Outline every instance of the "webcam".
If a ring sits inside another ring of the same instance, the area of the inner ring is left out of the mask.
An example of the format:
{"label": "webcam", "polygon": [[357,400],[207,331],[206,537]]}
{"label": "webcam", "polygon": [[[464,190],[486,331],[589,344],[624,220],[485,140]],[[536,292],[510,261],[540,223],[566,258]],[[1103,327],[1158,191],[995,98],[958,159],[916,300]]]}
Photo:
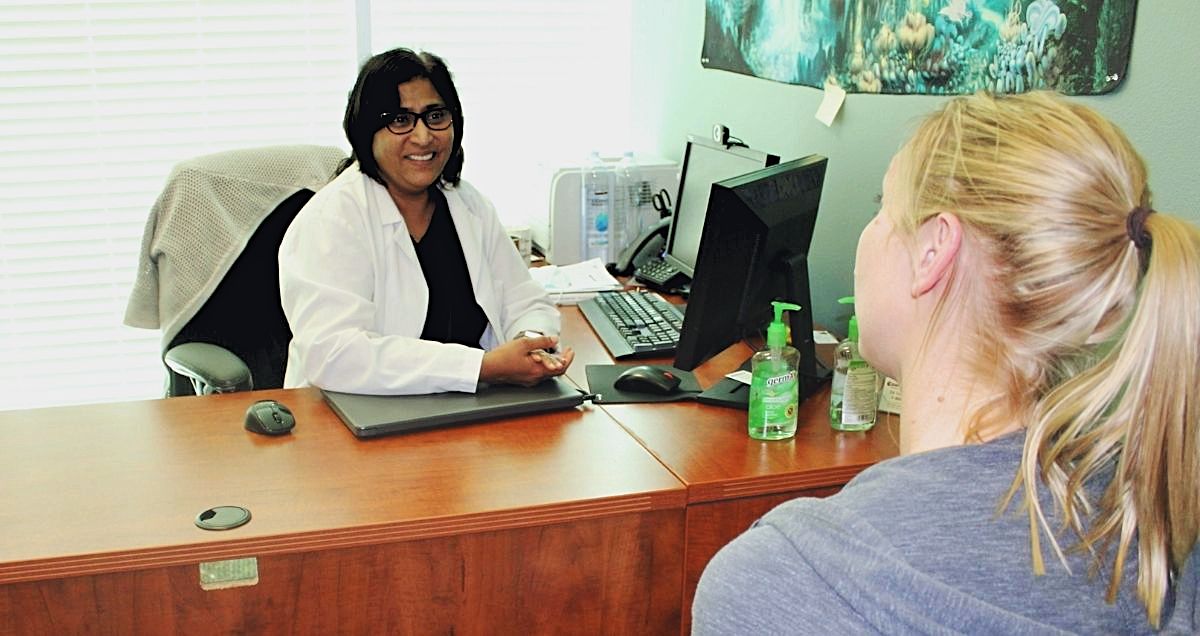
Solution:
{"label": "webcam", "polygon": [[712,137],[714,141],[721,144],[727,148],[730,148],[735,146],[748,147],[743,141],[735,137],[731,136],[729,128],[717,122],[712,129]]}

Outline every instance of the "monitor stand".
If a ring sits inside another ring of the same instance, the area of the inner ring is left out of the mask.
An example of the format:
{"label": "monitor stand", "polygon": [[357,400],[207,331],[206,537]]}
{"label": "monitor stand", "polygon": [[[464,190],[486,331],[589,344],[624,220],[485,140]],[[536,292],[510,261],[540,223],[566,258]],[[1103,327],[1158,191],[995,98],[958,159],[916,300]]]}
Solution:
{"label": "monitor stand", "polygon": [[807,263],[807,254],[793,254],[775,266],[782,270],[786,283],[787,299],[801,307],[799,311],[790,311],[789,320],[792,344],[800,353],[800,394],[802,401],[815,393],[820,384],[830,378],[831,372],[819,370],[815,350],[809,274]]}
{"label": "monitor stand", "polygon": [[[792,337],[792,345],[800,352],[799,385],[799,394],[802,402],[816,392],[821,383],[829,379],[832,372],[820,369],[816,360],[807,259],[806,254],[792,255],[773,266],[782,273],[785,280],[786,299],[800,306],[801,310],[789,312],[789,324]],[[735,380],[724,378],[697,396],[697,400],[703,403],[744,409],[748,409],[749,397],[749,386]],[[747,371],[751,370],[751,360],[749,357],[738,369]]]}

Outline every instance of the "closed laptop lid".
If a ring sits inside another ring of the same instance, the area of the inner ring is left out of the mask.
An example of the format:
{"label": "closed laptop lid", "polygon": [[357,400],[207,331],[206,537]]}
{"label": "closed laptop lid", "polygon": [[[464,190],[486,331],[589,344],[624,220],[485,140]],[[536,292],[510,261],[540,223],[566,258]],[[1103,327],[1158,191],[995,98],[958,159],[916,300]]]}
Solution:
{"label": "closed laptop lid", "polygon": [[584,394],[561,378],[552,378],[532,387],[481,384],[475,393],[444,393],[421,395],[402,395],[390,396],[354,394],[322,390],[323,397],[354,435],[362,438],[534,413],[572,408],[583,402]]}

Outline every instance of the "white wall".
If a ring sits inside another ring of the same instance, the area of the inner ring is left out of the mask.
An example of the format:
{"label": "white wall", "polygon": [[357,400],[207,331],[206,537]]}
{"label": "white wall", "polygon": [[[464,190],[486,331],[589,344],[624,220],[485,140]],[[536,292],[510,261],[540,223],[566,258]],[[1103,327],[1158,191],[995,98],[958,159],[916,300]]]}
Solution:
{"label": "white wall", "polygon": [[[703,0],[656,0],[636,3],[633,61],[636,138],[648,140],[642,150],[679,160],[687,134],[707,135],[713,123],[721,122],[753,147],[781,154],[784,160],[814,153],[828,156],[830,164],[810,260],[815,319],[844,333],[846,312],[835,304],[836,297],[851,293],[853,258],[858,233],[876,210],[874,198],[891,155],[905,139],[914,121],[943,102],[941,97],[850,94],[833,126],[828,128],[813,118],[823,93],[815,88],[788,85],[722,71],[703,69],[700,63],[705,11]],[[1156,207],[1200,221],[1200,165],[1194,152],[1200,135],[1200,122],[1194,114],[1200,101],[1200,86],[1190,71],[1200,59],[1194,29],[1200,22],[1200,3],[1193,0],[1143,0],[1139,4],[1129,71],[1125,82],[1109,95],[1078,98],[1120,124],[1149,163]]]}

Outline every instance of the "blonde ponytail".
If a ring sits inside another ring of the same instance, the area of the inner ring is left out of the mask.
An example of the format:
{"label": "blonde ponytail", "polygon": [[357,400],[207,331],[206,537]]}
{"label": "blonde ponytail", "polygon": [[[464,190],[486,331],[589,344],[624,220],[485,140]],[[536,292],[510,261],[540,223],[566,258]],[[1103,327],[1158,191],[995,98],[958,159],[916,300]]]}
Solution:
{"label": "blonde ponytail", "polygon": [[1200,441],[1197,437],[1197,407],[1200,403],[1200,327],[1196,314],[1200,304],[1200,235],[1195,228],[1166,214],[1153,214],[1144,224],[1152,242],[1137,302],[1126,327],[1109,354],[1090,371],[1057,387],[1040,403],[1036,423],[1031,427],[1019,483],[1029,492],[1036,488],[1032,472],[1036,468],[1077,531],[1080,506],[1065,506],[1067,502],[1083,501],[1082,486],[1115,462],[1112,478],[1089,524],[1080,536],[1080,545],[1103,557],[1114,540],[1117,545],[1106,597],[1114,602],[1128,552],[1135,542],[1138,555],[1137,595],[1146,607],[1150,623],[1157,627],[1172,579],[1196,545],[1200,523]]}
{"label": "blonde ponytail", "polygon": [[[1200,523],[1200,280],[1200,231],[1169,214],[1150,213],[1145,165],[1118,128],[1092,110],[1045,92],[1009,97],[977,96],[955,99],[923,123],[904,149],[909,165],[910,217],[899,221],[908,232],[941,210],[952,210],[997,267],[987,275],[987,299],[996,317],[973,334],[974,370],[999,378],[1007,390],[971,415],[975,428],[1006,421],[1025,422],[1028,434],[1021,464],[1002,509],[1019,497],[1029,515],[1035,572],[1044,573],[1040,539],[1044,535],[1065,565],[1058,539],[1067,530],[1079,537],[1075,548],[1094,553],[1096,568],[1110,571],[1107,600],[1115,600],[1130,549],[1137,551],[1137,592],[1151,624],[1158,627],[1173,578],[1196,545]],[[1062,525],[1053,529],[1037,498],[1040,487],[1050,494]],[[1086,484],[1109,480],[1099,501],[1089,501]]]}

